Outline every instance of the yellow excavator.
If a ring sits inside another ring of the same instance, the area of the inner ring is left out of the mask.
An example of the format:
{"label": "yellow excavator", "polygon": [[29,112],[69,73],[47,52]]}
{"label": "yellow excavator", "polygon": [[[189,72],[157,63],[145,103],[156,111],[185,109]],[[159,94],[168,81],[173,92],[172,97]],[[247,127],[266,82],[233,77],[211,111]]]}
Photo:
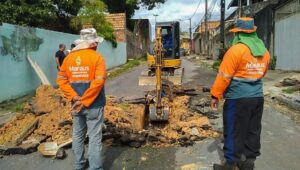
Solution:
{"label": "yellow excavator", "polygon": [[156,85],[156,89],[155,94],[148,93],[146,96],[146,113],[148,113],[148,120],[151,122],[157,122],[168,121],[169,114],[169,110],[168,106],[163,106],[162,101],[162,97],[166,96],[163,92],[162,77],[163,55],[164,53],[161,35],[161,28],[157,28],[156,31],[156,38],[154,52],[155,53],[154,57],[155,77]]}
{"label": "yellow excavator", "polygon": [[[154,50],[157,45],[157,38],[160,38],[162,46],[162,52],[161,77],[162,79],[167,80],[171,82],[175,85],[179,85],[182,83],[183,73],[184,69],[181,67],[180,50],[180,33],[179,22],[165,22],[157,23],[155,28],[156,32],[156,40],[154,44],[154,48],[150,46],[150,50],[147,54],[147,61],[148,69],[143,71],[139,79],[139,86],[148,85],[156,85],[157,82],[156,77],[156,64]],[[157,30],[161,30],[158,35]]]}
{"label": "yellow excavator", "polygon": [[152,55],[148,54],[147,60],[149,69],[140,77],[139,85],[156,85],[156,89],[155,94],[148,93],[146,96],[146,112],[149,115],[145,117],[151,122],[167,122],[169,117],[170,112],[169,107],[163,104],[163,97],[168,97],[169,101],[173,101],[173,85],[178,85],[182,83],[183,72],[183,68],[181,68],[181,62],[179,50],[180,41],[179,36],[179,22],[166,22],[162,23],[157,23],[155,31],[155,41]]}

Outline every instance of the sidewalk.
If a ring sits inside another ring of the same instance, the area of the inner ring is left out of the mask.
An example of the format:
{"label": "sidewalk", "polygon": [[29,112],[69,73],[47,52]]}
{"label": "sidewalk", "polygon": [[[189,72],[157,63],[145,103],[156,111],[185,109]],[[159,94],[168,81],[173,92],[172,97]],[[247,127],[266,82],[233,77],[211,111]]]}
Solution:
{"label": "sidewalk", "polygon": [[275,86],[286,78],[294,78],[299,80],[300,82],[300,78],[299,73],[295,72],[287,72],[276,70],[270,70],[267,74],[264,80],[264,88],[265,96],[267,96],[272,99],[276,99],[278,102],[282,103],[295,110],[300,111],[300,91],[298,91],[291,93],[283,92],[285,91],[283,90],[288,88],[288,86],[284,87],[284,86],[281,87]]}
{"label": "sidewalk", "polygon": [[[290,89],[290,86],[277,86],[286,78],[295,78],[299,80],[300,82],[300,78],[299,73],[293,72],[287,72],[276,70],[273,70],[269,71],[264,79],[264,89],[265,97],[266,101],[270,103],[274,107],[279,110],[284,114],[288,116],[299,125],[300,125],[300,92],[299,90],[292,93],[288,93],[286,89]],[[299,87],[299,82],[298,85]]]}
{"label": "sidewalk", "polygon": [[209,68],[212,68],[213,63],[214,65],[215,60],[211,59],[207,59],[203,56],[202,56],[195,54],[190,54],[192,55],[185,57],[189,60],[190,60],[194,61],[198,63],[200,63]]}

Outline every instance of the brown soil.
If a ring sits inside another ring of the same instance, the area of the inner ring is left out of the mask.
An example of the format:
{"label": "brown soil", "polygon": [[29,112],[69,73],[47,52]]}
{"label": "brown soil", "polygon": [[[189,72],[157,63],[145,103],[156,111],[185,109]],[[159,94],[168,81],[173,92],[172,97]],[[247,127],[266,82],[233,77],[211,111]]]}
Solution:
{"label": "brown soil", "polygon": [[36,110],[41,109],[45,114],[39,116],[40,122],[39,127],[34,132],[34,134],[39,135],[51,136],[51,140],[56,141],[60,143],[70,138],[71,134],[71,126],[63,126],[63,127],[59,125],[61,122],[70,121],[72,120],[72,117],[69,111],[70,109],[70,105],[68,101],[64,98],[62,93],[58,90],[48,86],[41,86],[41,87],[37,89],[36,96],[34,100],[34,103],[36,103]]}
{"label": "brown soil", "polygon": [[[151,125],[148,130],[143,130],[144,112],[144,105],[140,104],[127,104],[122,102],[118,102],[112,97],[108,97],[104,115],[107,127],[104,131],[104,136],[109,133],[114,135],[103,139],[110,141],[129,144],[138,147],[144,144],[157,146],[158,145],[179,144],[183,142],[201,140],[207,137],[217,137],[218,133],[212,130],[211,126],[207,117],[197,112],[194,112],[189,109],[190,96],[175,96],[174,102],[169,102],[168,100],[164,100],[164,104],[170,108],[169,123],[161,125]],[[48,141],[54,141],[61,143],[71,137],[72,133],[72,117],[70,113],[70,104],[63,96],[62,92],[49,86],[40,86],[36,91],[36,96],[24,108],[24,113],[18,115],[17,117],[0,128],[0,145],[7,144],[15,140],[15,137],[31,123],[35,120],[39,118],[39,125],[28,138],[37,138],[41,136],[45,136],[48,137]],[[129,139],[123,139],[127,137]]]}
{"label": "brown soil", "polygon": [[33,114],[29,114],[25,116],[20,116],[18,113],[18,116],[13,120],[7,123],[2,127],[0,129],[0,145],[6,144],[8,143],[12,143],[16,137],[18,135],[22,132],[24,128],[34,121],[36,119],[34,115]]}
{"label": "brown soil", "polygon": [[59,90],[55,89],[50,86],[40,86],[36,91],[36,96],[30,102],[25,105],[23,114],[19,114],[20,116],[5,124],[0,130],[0,144],[6,144],[11,142],[15,140],[16,134],[19,134],[23,130],[31,123],[36,119],[39,119],[39,123],[38,128],[29,136],[32,137],[40,136],[40,135],[49,137],[49,140],[56,141],[60,143],[71,137],[71,126],[67,126],[63,127],[59,126],[60,123],[69,120],[71,122],[72,118],[69,111],[70,109],[70,105],[63,95]]}
{"label": "brown soil", "polygon": [[121,128],[131,129],[135,131],[139,131],[143,129],[143,125],[142,123],[144,119],[144,105],[123,104],[116,103],[113,98],[109,98],[106,100],[108,100],[107,104],[105,108],[104,116],[106,120],[106,121],[111,122],[116,125],[116,128],[123,129]]}

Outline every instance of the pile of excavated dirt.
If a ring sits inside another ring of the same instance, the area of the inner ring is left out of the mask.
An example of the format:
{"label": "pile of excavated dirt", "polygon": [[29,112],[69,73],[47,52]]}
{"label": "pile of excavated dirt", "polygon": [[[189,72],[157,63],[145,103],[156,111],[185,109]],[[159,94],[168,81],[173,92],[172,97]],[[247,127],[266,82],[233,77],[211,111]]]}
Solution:
{"label": "pile of excavated dirt", "polygon": [[[183,95],[185,91],[181,89],[180,96],[174,96],[173,102],[169,102],[168,99],[164,99],[164,105],[170,107],[169,123],[155,124],[150,124],[144,130],[144,123],[148,125],[149,122],[145,122],[145,110],[144,104],[132,104],[116,100],[114,97],[107,97],[107,103],[104,114],[105,120],[105,125],[103,132],[103,141],[107,144],[115,145],[118,144],[123,144],[135,147],[139,147],[143,145],[160,146],[166,146],[179,144],[182,145],[189,145],[194,143],[194,141],[201,140],[208,137],[218,137],[219,134],[213,130],[207,117],[197,111],[190,109],[191,97]],[[70,104],[63,96],[62,92],[49,86],[40,86],[36,91],[36,96],[24,107],[23,112],[14,119],[4,125],[0,129],[0,145],[6,145],[14,142],[19,134],[23,131],[35,121],[38,120],[38,124],[32,132],[23,140],[41,139],[49,141],[54,141],[61,143],[70,138],[72,134],[72,117],[70,113]]]}
{"label": "pile of excavated dirt", "polygon": [[38,137],[43,136],[47,137],[49,141],[56,141],[60,143],[70,138],[71,134],[71,125],[66,122],[71,122],[72,118],[69,111],[70,110],[70,106],[69,102],[65,99],[60,91],[49,86],[40,86],[36,91],[36,96],[32,98],[30,102],[26,104],[23,110],[23,114],[19,114],[16,118],[5,124],[0,130],[0,140],[0,144],[4,144],[13,143],[17,136],[14,134],[19,134],[25,129],[33,122],[38,119],[38,125],[30,136]]}
{"label": "pile of excavated dirt", "polygon": [[72,118],[70,111],[70,106],[69,102],[65,99],[60,91],[49,86],[42,86],[36,90],[36,96],[33,100],[29,107],[29,112],[33,112],[33,113],[38,115],[39,122],[39,126],[34,132],[35,135],[41,135],[45,136],[50,137],[50,140],[60,143],[70,138],[71,136],[72,129],[70,124],[67,124],[67,122],[71,122]]}

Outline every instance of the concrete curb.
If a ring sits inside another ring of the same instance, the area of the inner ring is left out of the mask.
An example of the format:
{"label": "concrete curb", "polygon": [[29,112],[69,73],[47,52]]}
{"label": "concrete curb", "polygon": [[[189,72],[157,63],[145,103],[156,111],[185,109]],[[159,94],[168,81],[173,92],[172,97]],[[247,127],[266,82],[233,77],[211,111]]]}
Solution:
{"label": "concrete curb", "polygon": [[275,98],[278,102],[282,103],[295,110],[300,111],[300,100],[296,98],[298,97],[292,95],[288,95],[290,96],[283,94],[279,94],[274,96],[271,98]]}

